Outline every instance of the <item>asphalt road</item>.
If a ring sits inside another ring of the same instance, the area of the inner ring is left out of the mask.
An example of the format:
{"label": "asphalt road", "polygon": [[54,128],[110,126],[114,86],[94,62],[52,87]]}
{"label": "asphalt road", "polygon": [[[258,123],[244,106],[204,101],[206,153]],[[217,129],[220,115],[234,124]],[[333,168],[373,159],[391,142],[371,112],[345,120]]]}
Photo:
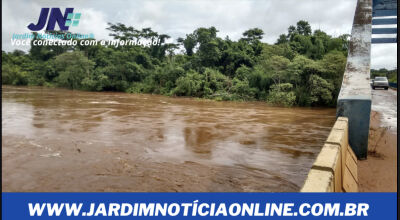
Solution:
{"label": "asphalt road", "polygon": [[390,89],[388,90],[378,89],[376,90],[372,90],[372,111],[374,111],[379,112],[381,121],[380,127],[386,127],[392,132],[397,133],[397,91],[395,90]]}

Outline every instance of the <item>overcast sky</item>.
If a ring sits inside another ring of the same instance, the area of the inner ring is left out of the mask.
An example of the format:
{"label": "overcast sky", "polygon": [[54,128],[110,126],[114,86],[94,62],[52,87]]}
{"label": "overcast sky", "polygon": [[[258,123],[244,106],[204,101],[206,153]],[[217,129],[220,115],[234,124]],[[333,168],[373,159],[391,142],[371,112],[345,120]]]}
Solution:
{"label": "overcast sky", "polygon": [[[150,27],[159,33],[168,34],[175,40],[179,37],[183,37],[197,28],[215,26],[219,31],[218,36],[223,37],[228,36],[236,41],[246,29],[257,27],[261,28],[265,33],[263,41],[269,43],[274,43],[280,34],[287,33],[288,26],[294,24],[299,20],[307,20],[311,25],[313,30],[320,29],[331,35],[336,36],[346,33],[350,34],[356,4],[356,0],[220,0],[115,0],[111,1],[101,0],[56,0],[2,0],[2,50],[9,51],[20,49],[26,50],[30,48],[11,46],[12,33],[21,34],[30,32],[27,26],[30,22],[36,24],[42,7],[59,7],[64,11],[66,7],[73,7],[75,12],[81,12],[82,16],[78,27],[71,27],[69,31],[84,34],[93,33],[97,39],[110,39],[107,29],[107,22],[120,22],[138,29]],[[372,68],[379,68],[383,67],[391,69],[397,67],[397,44],[380,44],[372,46],[372,53],[371,62]]]}

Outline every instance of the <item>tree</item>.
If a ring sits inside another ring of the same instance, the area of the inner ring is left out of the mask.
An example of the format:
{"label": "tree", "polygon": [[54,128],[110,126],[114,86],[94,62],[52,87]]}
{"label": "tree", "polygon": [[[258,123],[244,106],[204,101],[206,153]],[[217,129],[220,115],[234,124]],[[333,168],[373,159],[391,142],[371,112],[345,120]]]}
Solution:
{"label": "tree", "polygon": [[334,88],[332,84],[328,82],[324,79],[317,75],[312,74],[309,79],[310,90],[311,100],[311,104],[322,104],[329,105],[332,100],[332,92]]}
{"label": "tree", "polygon": [[213,93],[219,93],[226,92],[231,85],[231,82],[229,78],[218,71],[213,69],[207,68],[206,69],[204,73],[205,77],[204,90],[204,95],[206,96],[210,96],[215,94]]}
{"label": "tree", "polygon": [[294,36],[297,34],[298,34],[298,33],[295,26],[291,25],[292,26],[289,26],[288,30],[288,34],[287,38],[291,41],[292,41]]}
{"label": "tree", "polygon": [[21,69],[19,66],[15,65],[7,64],[3,64],[2,67],[2,84],[17,85],[27,85],[28,83],[27,77],[28,73],[22,70]]}
{"label": "tree", "polygon": [[264,65],[265,71],[267,71],[271,77],[275,84],[279,84],[286,78],[285,75],[287,69],[290,62],[291,61],[286,58],[281,56],[273,56],[268,60],[266,61]]}
{"label": "tree", "polygon": [[193,50],[195,47],[197,43],[196,36],[193,34],[188,34],[185,39],[181,38],[178,38],[177,41],[183,45],[186,51],[186,53],[188,56],[192,56],[193,54]]}
{"label": "tree", "polygon": [[322,60],[318,61],[321,67],[322,72],[321,73],[321,77],[331,84],[333,86],[332,95],[332,100],[333,101],[328,104],[333,106],[336,105],[336,101],[339,94],[345,69],[346,63],[346,59],[345,55],[341,52],[335,50],[330,52],[325,55],[324,56]]}
{"label": "tree", "polygon": [[[56,56],[66,52],[71,51],[75,49],[73,46],[65,45],[42,45],[45,42],[49,40],[40,38],[38,33],[36,32],[31,32],[34,36],[30,43],[31,48],[29,52],[32,58],[36,60],[42,61],[46,61]],[[63,41],[67,40],[67,36],[68,34],[72,34],[71,32],[53,31],[46,31],[45,33],[50,35],[54,35],[61,36],[57,39]],[[39,44],[40,41],[42,44]],[[36,42],[36,44],[33,43]]]}
{"label": "tree", "polygon": [[87,59],[82,52],[78,51],[64,53],[54,58],[56,59],[54,61],[55,68],[58,73],[58,77],[56,79],[57,84],[62,87],[73,89],[78,89],[82,88],[82,80],[85,78],[91,78],[91,74],[93,70],[94,62]]}
{"label": "tree", "polygon": [[24,51],[20,50],[17,50],[17,49],[13,51],[12,54],[12,55],[17,56],[24,56],[26,53]]}
{"label": "tree", "polygon": [[298,34],[307,36],[311,35],[312,31],[311,32],[311,27],[307,21],[301,20],[297,22],[297,25],[296,30]]}
{"label": "tree", "polygon": [[200,59],[201,64],[206,67],[210,67],[215,65],[219,60],[221,56],[220,50],[219,47],[219,43],[221,39],[217,38],[216,34],[218,31],[215,27],[212,27],[208,28],[199,28],[195,30],[194,34],[196,37],[197,41],[199,45],[198,50],[198,55]]}
{"label": "tree", "polygon": [[204,80],[204,75],[202,75],[194,71],[189,71],[186,76],[183,76],[177,79],[177,83],[176,81],[177,86],[173,91],[172,89],[172,94],[178,95],[189,96],[202,96],[201,91],[203,86]]}
{"label": "tree", "polygon": [[292,91],[293,85],[289,83],[281,83],[283,84],[278,84],[271,86],[271,88],[269,91],[268,97],[267,98],[268,102],[277,105],[279,105],[287,107],[293,106],[295,104],[296,98],[295,93]]}
{"label": "tree", "polygon": [[274,43],[278,45],[279,44],[284,44],[289,42],[286,35],[285,34],[281,34],[278,39],[276,43]]}
{"label": "tree", "polygon": [[130,26],[128,27],[121,23],[114,24],[110,23],[107,24],[110,26],[105,29],[112,31],[111,32],[109,35],[113,37],[114,39],[123,40],[131,40],[135,39],[139,40],[141,35],[140,31]]}
{"label": "tree", "polygon": [[262,30],[258,28],[253,28],[248,30],[243,33],[244,38],[241,38],[244,40],[250,42],[260,41],[263,37],[264,33],[263,30]]}
{"label": "tree", "polygon": [[245,80],[240,80],[236,78],[234,78],[232,82],[232,86],[230,89],[232,93],[236,96],[238,97],[234,99],[245,100],[243,101],[249,100],[253,100],[256,92],[256,90],[255,88],[251,88],[249,82],[247,78],[243,79]]}
{"label": "tree", "polygon": [[[320,30],[315,30],[312,34],[309,22],[300,21],[294,26],[289,26],[287,35],[281,34],[274,45],[261,42],[264,32],[258,28],[252,28],[245,31],[242,38],[238,40],[231,40],[228,36],[221,38],[217,36],[218,30],[214,27],[200,27],[178,40],[178,44],[168,43],[169,35],[157,32],[149,28],[138,29],[121,23],[109,24],[110,35],[116,40],[153,41],[157,40],[157,45],[105,46],[101,45],[87,46],[79,45],[62,47],[32,45],[28,55],[22,51],[2,52],[2,84],[56,86],[77,89],[100,91],[120,91],[136,93],[149,93],[210,98],[217,100],[260,100],[275,104],[287,106],[297,105],[302,106],[334,106],[339,92],[346,62],[348,43],[348,35],[333,37]],[[392,81],[397,79],[397,70],[371,71],[372,76],[379,74],[385,75]],[[174,53],[180,48],[184,49],[184,53]],[[35,33],[35,40],[40,40],[37,33]],[[64,36],[69,32],[56,33]]]}

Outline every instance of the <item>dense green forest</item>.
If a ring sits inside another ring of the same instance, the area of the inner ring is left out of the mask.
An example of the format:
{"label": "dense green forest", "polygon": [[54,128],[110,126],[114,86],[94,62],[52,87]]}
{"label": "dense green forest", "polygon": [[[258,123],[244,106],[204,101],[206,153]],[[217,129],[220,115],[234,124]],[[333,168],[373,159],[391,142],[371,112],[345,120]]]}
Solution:
{"label": "dense green forest", "polygon": [[227,36],[223,39],[217,36],[218,31],[215,27],[199,28],[177,40],[178,44],[164,43],[170,36],[158,33],[148,28],[140,30],[121,24],[109,24],[108,29],[114,39],[124,40],[129,39],[160,39],[161,44],[145,47],[136,45],[119,47],[98,45],[92,46],[60,46],[31,46],[29,53],[18,50],[11,52],[2,52],[2,84],[50,86],[92,91],[121,91],[133,93],[149,93],[173,96],[188,96],[219,100],[258,100],[284,106],[335,106],[345,68],[349,35],[333,37],[320,30],[312,31],[308,22],[300,21],[294,26],[289,26],[287,34],[281,34],[274,45],[261,42],[264,34],[263,30],[256,28],[245,31],[242,38],[236,41],[232,40]]}
{"label": "dense green forest", "polygon": [[393,83],[397,83],[397,78],[398,72],[397,74],[397,69],[392,70],[388,70],[384,68],[382,68],[378,70],[372,69],[371,70],[371,79],[373,79],[378,76],[384,76],[388,78],[389,82]]}

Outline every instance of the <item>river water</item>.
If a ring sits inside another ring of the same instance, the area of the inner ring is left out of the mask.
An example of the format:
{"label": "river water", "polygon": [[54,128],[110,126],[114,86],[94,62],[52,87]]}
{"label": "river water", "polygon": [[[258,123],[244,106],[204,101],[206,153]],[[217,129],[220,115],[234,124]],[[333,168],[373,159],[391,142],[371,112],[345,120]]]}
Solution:
{"label": "river water", "polygon": [[298,191],[301,187],[313,162],[327,137],[335,119],[335,108],[285,108],[273,107],[261,102],[219,102],[188,98],[174,98],[156,95],[115,93],[107,92],[98,93],[36,87],[18,87],[2,86],[2,185],[4,191],[155,191],[235,192],[252,192],[256,191],[273,192]]}

